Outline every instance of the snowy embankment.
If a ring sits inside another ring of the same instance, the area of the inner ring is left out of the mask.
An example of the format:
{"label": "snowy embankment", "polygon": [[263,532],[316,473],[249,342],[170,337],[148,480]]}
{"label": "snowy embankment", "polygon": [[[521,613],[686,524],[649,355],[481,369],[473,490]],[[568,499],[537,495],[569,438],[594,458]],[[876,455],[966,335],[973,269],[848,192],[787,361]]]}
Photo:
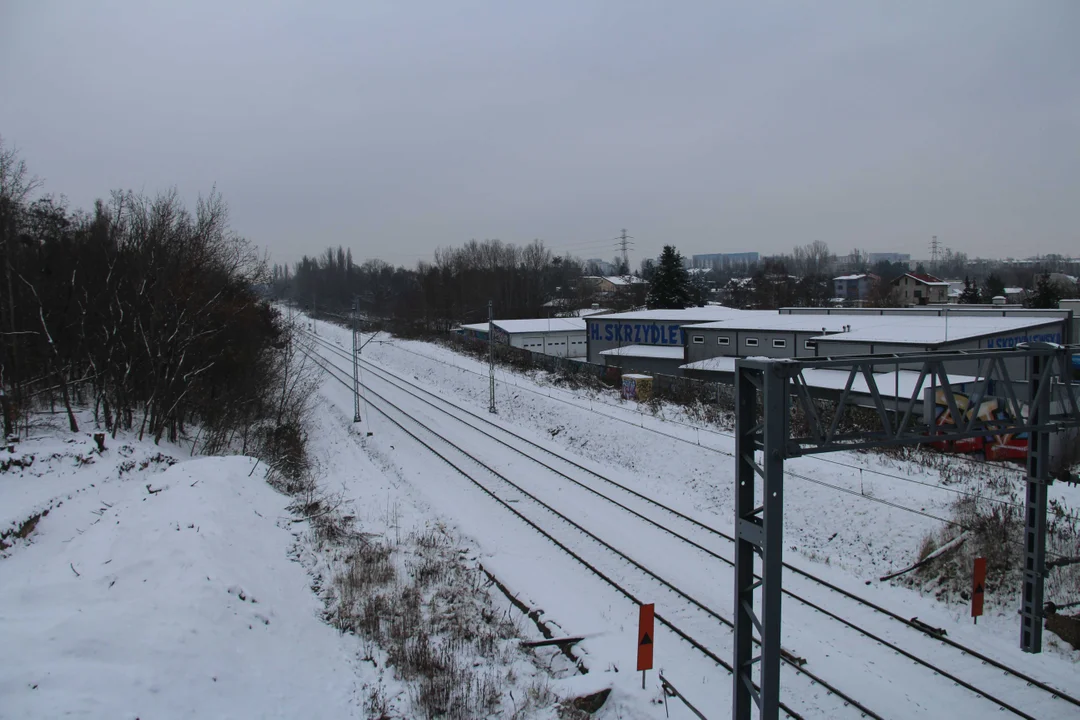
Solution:
{"label": "snowy embankment", "polygon": [[6,651],[0,655],[0,716],[13,718],[94,717],[348,717],[355,714],[358,679],[351,642],[320,620],[321,603],[311,591],[309,574],[288,556],[301,531],[286,520],[288,499],[267,486],[252,459],[243,457],[191,459],[176,463],[168,453],[181,450],[110,438],[102,454],[85,435],[24,441],[19,454],[35,456],[32,465],[0,474],[0,518],[4,532],[23,527],[27,519],[47,511],[23,539],[9,534],[0,564],[0,634]]}
{"label": "snowy embankment", "polygon": [[[401,482],[396,469],[365,448],[363,438],[338,409],[319,400],[310,434],[321,487],[309,496],[288,498],[266,484],[263,467],[247,457],[189,459],[187,448],[108,436],[100,452],[89,434],[50,431],[0,456],[0,635],[8,652],[0,654],[0,718],[107,717],[413,718],[423,716],[549,718],[567,712],[573,698],[611,688],[603,675],[580,676],[556,646],[524,650],[521,640],[542,640],[541,629],[484,577],[479,549],[441,522],[442,516]],[[596,718],[656,717],[637,711],[638,700],[615,691]],[[546,631],[564,635],[557,623],[547,622]]]}

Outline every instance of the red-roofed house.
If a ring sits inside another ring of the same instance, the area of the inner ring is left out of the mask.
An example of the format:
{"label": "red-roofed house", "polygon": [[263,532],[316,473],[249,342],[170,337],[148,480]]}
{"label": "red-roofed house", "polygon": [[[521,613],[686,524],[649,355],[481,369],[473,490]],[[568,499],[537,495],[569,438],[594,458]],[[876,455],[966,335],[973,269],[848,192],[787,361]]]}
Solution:
{"label": "red-roofed house", "polygon": [[891,281],[897,297],[904,304],[924,305],[934,303],[944,303],[948,301],[949,283],[931,275],[918,273],[907,273]]}

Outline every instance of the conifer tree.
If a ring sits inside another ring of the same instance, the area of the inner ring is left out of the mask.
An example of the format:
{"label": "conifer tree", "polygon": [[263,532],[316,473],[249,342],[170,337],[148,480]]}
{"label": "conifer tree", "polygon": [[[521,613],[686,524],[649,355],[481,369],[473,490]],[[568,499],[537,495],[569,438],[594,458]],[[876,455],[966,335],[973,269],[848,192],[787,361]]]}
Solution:
{"label": "conifer tree", "polygon": [[691,304],[692,298],[689,276],[683,265],[683,258],[673,245],[665,245],[651,281],[646,303],[650,309],[682,309]]}

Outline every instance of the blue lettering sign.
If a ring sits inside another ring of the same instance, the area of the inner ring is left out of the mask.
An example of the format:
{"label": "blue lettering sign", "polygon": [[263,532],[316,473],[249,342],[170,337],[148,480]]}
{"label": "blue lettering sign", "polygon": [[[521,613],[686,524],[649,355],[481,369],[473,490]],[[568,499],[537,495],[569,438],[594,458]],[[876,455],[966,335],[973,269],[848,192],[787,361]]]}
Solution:
{"label": "blue lettering sign", "polygon": [[613,327],[611,323],[607,323],[605,326],[605,341],[612,341],[613,337],[612,327]]}
{"label": "blue lettering sign", "polygon": [[991,349],[1005,349],[1012,348],[1020,344],[1034,342],[1061,343],[1062,336],[1060,332],[1054,332],[1052,333],[1040,333],[1020,335],[1009,337],[990,338],[986,340],[986,348]]}

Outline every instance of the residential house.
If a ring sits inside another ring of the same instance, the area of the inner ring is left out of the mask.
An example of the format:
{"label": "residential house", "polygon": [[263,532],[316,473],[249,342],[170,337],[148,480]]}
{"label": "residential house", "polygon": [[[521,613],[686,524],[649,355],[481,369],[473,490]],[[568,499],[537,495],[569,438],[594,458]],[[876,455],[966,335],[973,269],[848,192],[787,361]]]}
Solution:
{"label": "residential house", "polygon": [[648,282],[639,277],[630,275],[624,276],[583,276],[582,281],[589,283],[598,291],[602,293],[613,293],[625,291],[636,285],[644,285]]}
{"label": "residential house", "polygon": [[900,302],[909,305],[922,305],[948,302],[949,283],[931,275],[918,273],[906,273],[892,281],[893,290]]}

